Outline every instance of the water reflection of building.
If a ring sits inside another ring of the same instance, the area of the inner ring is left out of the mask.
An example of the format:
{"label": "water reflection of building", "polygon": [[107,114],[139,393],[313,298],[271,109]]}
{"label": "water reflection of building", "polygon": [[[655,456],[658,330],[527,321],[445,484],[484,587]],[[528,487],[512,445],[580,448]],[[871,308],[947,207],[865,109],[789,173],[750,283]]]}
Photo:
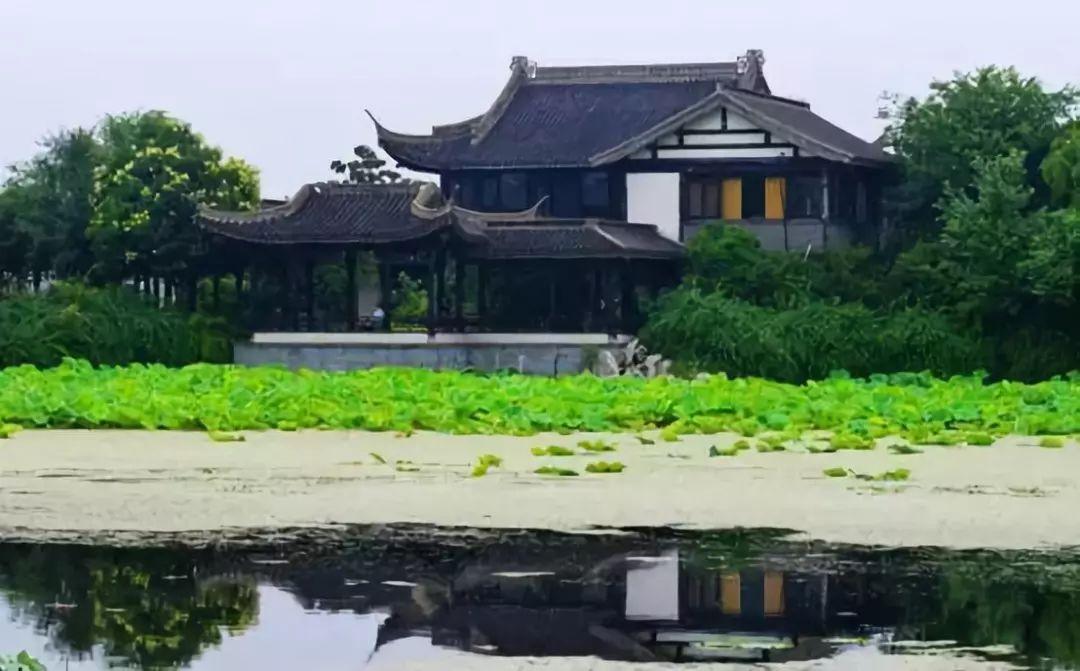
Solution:
{"label": "water reflection of building", "polygon": [[827,574],[806,570],[778,570],[763,562],[739,568],[713,568],[673,552],[642,556],[631,553],[572,566],[484,563],[469,565],[450,576],[413,577],[410,584],[369,575],[367,582],[350,581],[351,589],[343,596],[340,584],[350,579],[342,575],[297,583],[298,590],[310,604],[383,610],[389,616],[379,632],[378,646],[404,637],[428,636],[434,644],[483,653],[516,656],[566,656],[597,655],[611,659],[640,660],[740,660],[781,661],[813,659],[830,654],[833,648],[825,642],[826,636],[853,632],[863,618],[843,617],[838,608],[850,608],[850,593],[834,604]]}

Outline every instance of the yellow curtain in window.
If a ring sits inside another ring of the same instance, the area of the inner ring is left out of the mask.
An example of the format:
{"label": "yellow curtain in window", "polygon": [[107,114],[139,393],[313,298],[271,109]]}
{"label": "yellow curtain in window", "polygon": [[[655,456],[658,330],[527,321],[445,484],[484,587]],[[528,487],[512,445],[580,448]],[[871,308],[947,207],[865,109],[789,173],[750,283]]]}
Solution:
{"label": "yellow curtain in window", "polygon": [[734,179],[726,179],[723,181],[722,198],[722,218],[728,220],[737,220],[743,218],[742,195],[742,180],[738,178]]}
{"label": "yellow curtain in window", "polygon": [[721,578],[721,605],[722,613],[728,615],[737,615],[741,614],[741,575],[737,572],[724,574]]}
{"label": "yellow curtain in window", "polygon": [[784,576],[782,572],[772,571],[766,571],[764,578],[764,611],[765,615],[771,617],[782,616],[784,613]]}
{"label": "yellow curtain in window", "polygon": [[771,177],[765,179],[765,219],[785,219],[786,190],[786,179],[782,177]]}

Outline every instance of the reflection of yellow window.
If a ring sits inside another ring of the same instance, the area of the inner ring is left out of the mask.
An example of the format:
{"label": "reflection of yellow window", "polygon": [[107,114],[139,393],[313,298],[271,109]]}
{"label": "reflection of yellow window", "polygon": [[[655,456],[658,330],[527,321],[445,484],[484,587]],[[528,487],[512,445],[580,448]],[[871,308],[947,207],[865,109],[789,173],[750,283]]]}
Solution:
{"label": "reflection of yellow window", "polygon": [[733,220],[742,219],[743,215],[742,198],[742,179],[735,178],[723,180],[722,205],[722,219]]}
{"label": "reflection of yellow window", "polygon": [[783,580],[784,576],[782,572],[774,571],[766,571],[764,578],[764,612],[766,616],[782,616],[784,613],[784,587]]}
{"label": "reflection of yellow window", "polygon": [[721,605],[722,613],[726,615],[737,615],[741,614],[741,579],[739,573],[734,572],[723,575],[721,579]]}
{"label": "reflection of yellow window", "polygon": [[765,219],[785,219],[786,186],[786,179],[782,177],[771,177],[765,179]]}

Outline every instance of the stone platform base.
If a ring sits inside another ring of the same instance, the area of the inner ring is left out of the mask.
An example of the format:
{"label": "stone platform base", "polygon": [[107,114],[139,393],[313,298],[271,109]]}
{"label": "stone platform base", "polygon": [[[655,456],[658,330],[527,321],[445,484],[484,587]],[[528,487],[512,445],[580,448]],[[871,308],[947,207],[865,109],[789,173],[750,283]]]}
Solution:
{"label": "stone platform base", "polygon": [[243,365],[282,364],[293,369],[333,370],[337,371],[383,367],[417,367],[435,369],[471,369],[481,371],[513,370],[527,374],[552,375],[574,374],[594,369],[601,350],[615,351],[626,346],[631,337],[602,334],[459,334],[365,333],[343,334],[321,333],[257,333],[248,341],[234,345],[234,362]]}

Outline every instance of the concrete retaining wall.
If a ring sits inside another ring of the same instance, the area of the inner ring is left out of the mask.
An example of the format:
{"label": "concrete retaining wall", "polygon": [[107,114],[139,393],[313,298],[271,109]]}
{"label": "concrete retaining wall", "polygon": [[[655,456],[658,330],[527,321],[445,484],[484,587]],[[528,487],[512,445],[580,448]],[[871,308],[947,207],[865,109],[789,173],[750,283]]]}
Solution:
{"label": "concrete retaining wall", "polygon": [[592,369],[601,350],[614,350],[625,346],[629,338],[590,334],[562,336],[547,334],[512,334],[501,336],[490,334],[441,334],[431,338],[423,334],[258,334],[250,341],[234,345],[234,362],[241,365],[284,365],[290,368],[339,371],[383,367],[413,367],[435,369],[470,369],[488,372],[510,369],[529,374],[553,376],[578,373]]}

